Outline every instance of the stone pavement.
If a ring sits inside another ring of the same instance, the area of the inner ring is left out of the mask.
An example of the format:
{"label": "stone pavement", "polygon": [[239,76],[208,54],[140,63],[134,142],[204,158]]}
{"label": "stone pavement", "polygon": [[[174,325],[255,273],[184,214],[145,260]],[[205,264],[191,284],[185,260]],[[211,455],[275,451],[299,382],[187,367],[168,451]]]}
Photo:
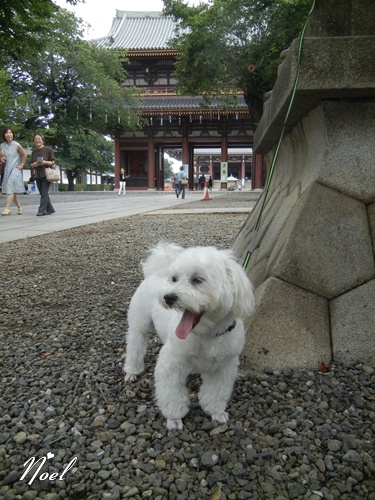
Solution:
{"label": "stone pavement", "polygon": [[[48,216],[36,217],[40,199],[39,195],[32,194],[19,197],[24,212],[21,216],[17,215],[15,206],[13,206],[11,215],[0,217],[0,243],[7,242],[73,228],[94,223],[151,212],[164,213],[195,201],[194,208],[189,208],[183,213],[198,213],[204,211],[213,211],[250,212],[252,205],[227,207],[228,203],[224,203],[224,207],[218,207],[215,201],[219,199],[227,200],[229,195],[232,200],[239,198],[240,192],[230,193],[218,191],[209,193],[213,202],[202,200],[204,194],[200,191],[196,192],[188,191],[185,200],[177,199],[174,192],[140,191],[128,191],[125,196],[120,196],[115,192],[66,192],[50,193],[51,199],[57,213]],[[5,195],[1,199],[1,212],[5,204]],[[254,201],[259,197],[259,193],[254,193]]]}

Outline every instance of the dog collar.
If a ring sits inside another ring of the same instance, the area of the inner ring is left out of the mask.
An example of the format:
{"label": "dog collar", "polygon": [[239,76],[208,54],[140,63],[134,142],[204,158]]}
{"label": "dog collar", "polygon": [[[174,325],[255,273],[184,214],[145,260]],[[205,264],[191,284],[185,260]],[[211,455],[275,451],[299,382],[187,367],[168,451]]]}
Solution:
{"label": "dog collar", "polygon": [[217,332],[216,337],[221,336],[228,332],[232,331],[235,327],[237,323],[237,322],[235,319],[234,321],[224,332],[218,333]]}

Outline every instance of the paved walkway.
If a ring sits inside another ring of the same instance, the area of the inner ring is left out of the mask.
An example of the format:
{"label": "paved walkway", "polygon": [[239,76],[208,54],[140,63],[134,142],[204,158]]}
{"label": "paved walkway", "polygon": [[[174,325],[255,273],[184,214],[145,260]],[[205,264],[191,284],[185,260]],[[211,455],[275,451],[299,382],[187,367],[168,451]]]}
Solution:
{"label": "paved walkway", "polygon": [[[118,218],[156,211],[166,213],[171,209],[202,199],[202,192],[189,192],[185,200],[177,199],[173,192],[141,192],[129,192],[124,196],[119,196],[113,192],[69,193],[50,193],[52,201],[57,213],[48,216],[36,217],[40,199],[39,195],[19,196],[24,211],[21,216],[17,215],[17,209],[13,205],[11,215],[0,217],[0,243],[2,243],[68,229],[85,225]],[[236,208],[211,209],[209,202],[202,202],[202,207],[192,209],[178,213],[195,213],[205,211],[219,211],[246,212],[250,209]],[[5,196],[0,198],[1,202],[1,213],[5,205]],[[219,191],[214,196],[222,196]]]}

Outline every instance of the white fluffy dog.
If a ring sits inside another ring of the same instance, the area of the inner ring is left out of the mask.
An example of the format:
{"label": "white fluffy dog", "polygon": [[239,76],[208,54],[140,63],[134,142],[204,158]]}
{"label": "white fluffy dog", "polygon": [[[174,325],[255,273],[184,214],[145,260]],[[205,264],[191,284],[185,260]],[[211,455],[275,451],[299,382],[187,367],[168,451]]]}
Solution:
{"label": "white fluffy dog", "polygon": [[203,379],[199,394],[199,402],[204,411],[216,421],[223,423],[228,422],[228,415],[225,410],[231,395],[236,378],[240,354],[244,345],[244,329],[242,319],[250,314],[254,307],[253,287],[245,272],[236,261],[232,252],[228,250],[219,250],[213,247],[196,247],[185,249],[174,244],[159,243],[150,253],[143,265],[144,279],[132,298],[128,313],[127,350],[124,369],[126,373],[125,380],[132,383],[144,369],[144,358],[147,346],[147,338],[153,323],[156,330],[163,343],[155,369],[156,401],[167,422],[168,429],[183,429],[182,418],[188,413],[189,397],[186,380],[189,373],[199,373]]}

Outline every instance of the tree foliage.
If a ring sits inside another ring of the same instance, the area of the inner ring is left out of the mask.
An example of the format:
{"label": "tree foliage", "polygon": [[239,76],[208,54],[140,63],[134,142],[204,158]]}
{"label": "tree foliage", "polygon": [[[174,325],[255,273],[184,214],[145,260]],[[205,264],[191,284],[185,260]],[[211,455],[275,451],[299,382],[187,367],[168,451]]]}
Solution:
{"label": "tree foliage", "polygon": [[191,7],[181,0],[164,0],[164,12],[173,16],[180,25],[181,29],[172,42],[173,46],[181,52],[176,65],[176,75],[179,81],[178,87],[182,93],[190,94],[223,95],[230,96],[241,91],[256,122],[259,118],[262,110],[263,95],[273,87],[277,74],[281,51],[289,47],[292,40],[298,36],[309,9],[310,0],[214,0]]}
{"label": "tree foliage", "polygon": [[173,168],[173,163],[169,158],[164,156],[164,179],[167,179],[175,175]]}
{"label": "tree foliage", "polygon": [[123,87],[119,84],[127,77],[121,62],[121,54],[105,49],[100,49],[96,45],[83,40],[80,28],[74,15],[61,8],[50,22],[51,32],[43,51],[32,54],[25,61],[13,61],[9,67],[13,82],[12,86],[16,96],[27,95],[29,104],[25,124],[26,128],[42,127],[85,128],[111,136],[127,127],[134,128],[138,118],[131,113],[130,106],[133,101],[133,91]]}
{"label": "tree foliage", "polygon": [[[80,172],[84,172],[88,170],[88,166],[91,171],[103,173],[110,170],[113,160],[114,142],[101,135],[87,129],[79,128],[81,129],[71,131],[71,133],[59,138],[58,150],[64,159],[64,165],[68,179],[69,189],[72,190],[74,180]],[[52,137],[50,143],[55,139]]]}
{"label": "tree foliage", "polygon": [[[48,23],[58,7],[50,0],[16,0],[4,1],[0,4],[0,55],[2,62],[6,58],[19,59],[26,57],[29,51],[42,50],[43,46],[43,40],[41,36],[49,27]],[[72,5],[76,5],[80,0],[65,0]]]}
{"label": "tree foliage", "polygon": [[[18,132],[25,146],[32,145],[32,136],[37,131],[45,131],[48,138],[47,144],[55,148],[57,157],[69,171],[71,180],[83,170],[104,171],[110,169],[113,161],[113,142],[110,151],[108,139],[122,132],[125,128],[132,130],[137,129],[139,118],[130,110],[135,107],[134,90],[123,87],[121,83],[127,77],[123,65],[126,55],[106,49],[100,49],[95,44],[84,41],[80,23],[73,14],[64,9],[54,6],[49,19],[42,21],[44,29],[35,32],[29,50],[18,51],[18,45],[12,38],[10,44],[13,48],[4,58],[5,68],[0,71],[0,121],[4,124],[11,124]],[[41,17],[36,14],[29,22],[31,27]]]}

